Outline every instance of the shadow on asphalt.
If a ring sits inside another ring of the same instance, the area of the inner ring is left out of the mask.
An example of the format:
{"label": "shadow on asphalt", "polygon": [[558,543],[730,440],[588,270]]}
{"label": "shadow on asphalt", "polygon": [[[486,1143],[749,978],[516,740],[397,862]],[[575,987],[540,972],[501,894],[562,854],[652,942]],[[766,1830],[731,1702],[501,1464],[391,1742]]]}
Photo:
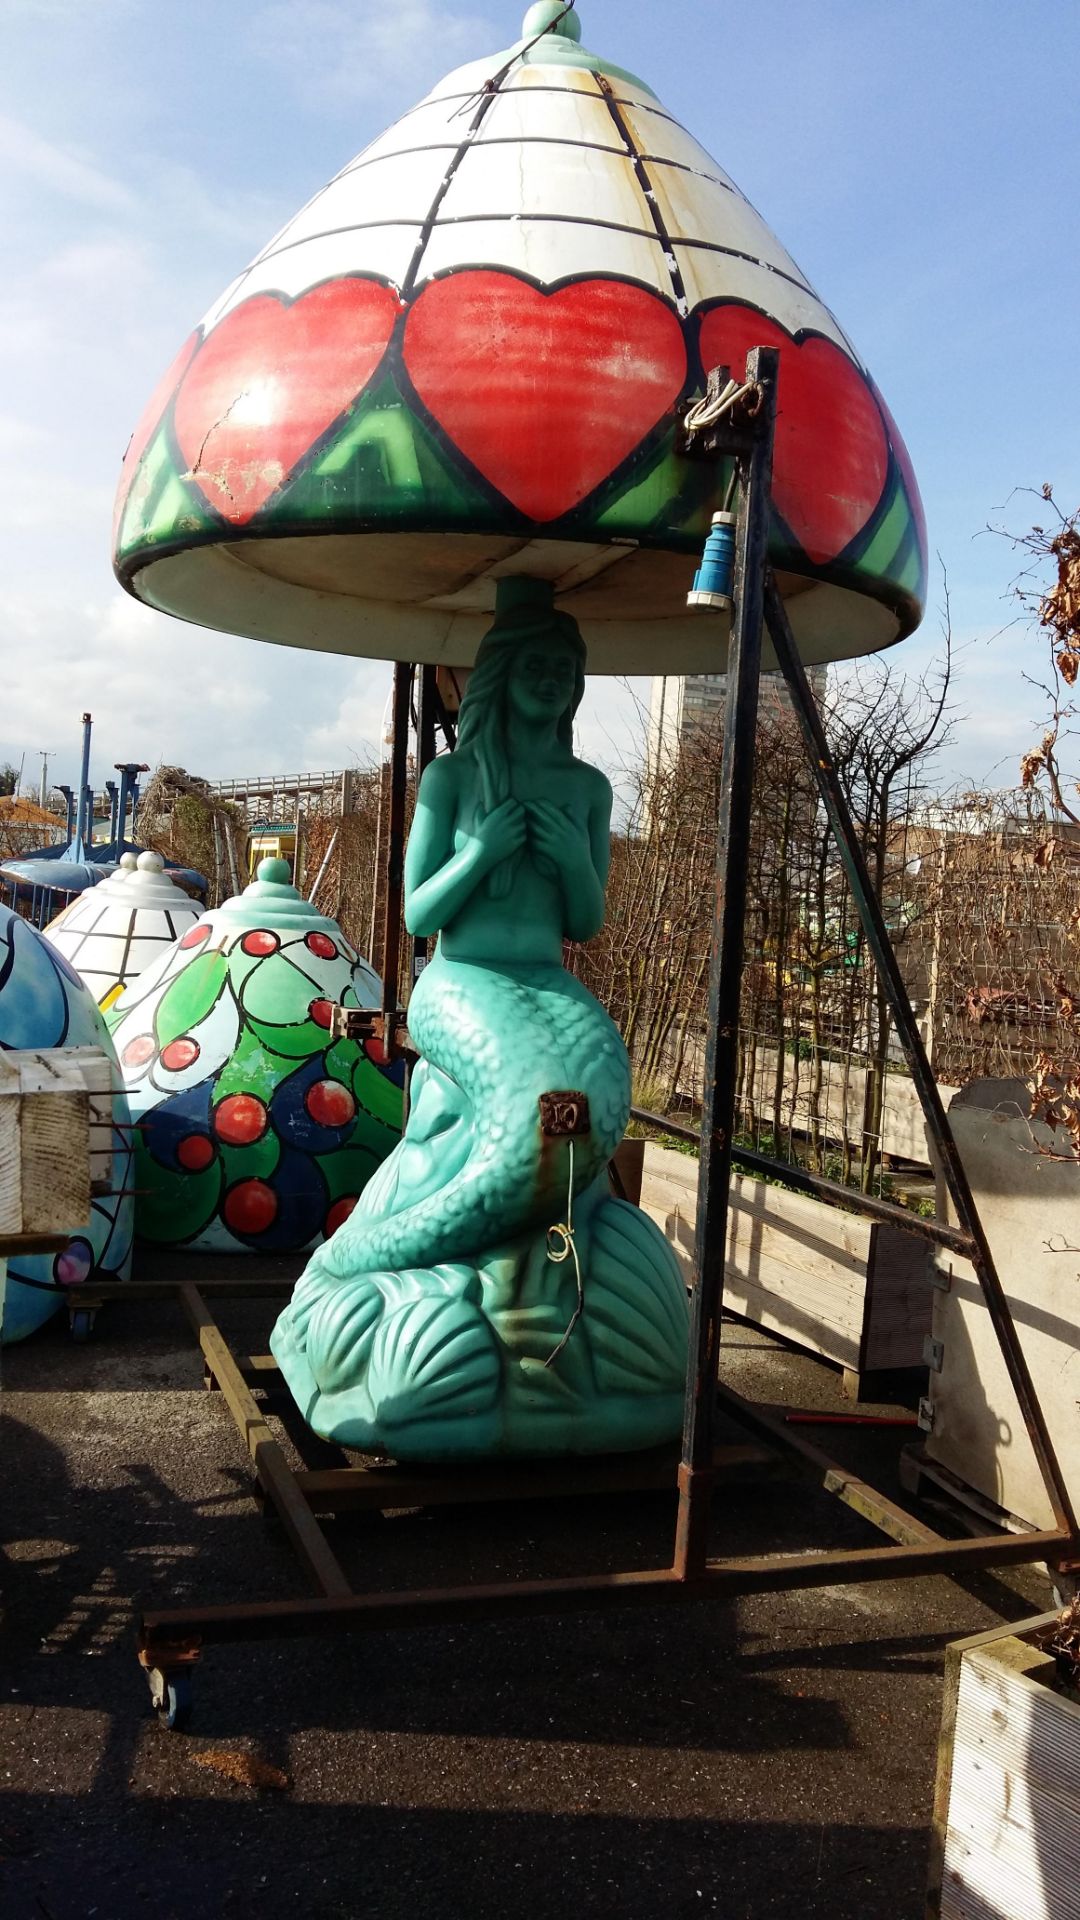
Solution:
{"label": "shadow on asphalt", "polygon": [[[921,1912],[943,1646],[988,1623],[997,1588],[1014,1613],[1038,1610],[997,1579],[977,1595],[938,1579],[715,1603],[207,1650],[198,1674],[192,1734],[168,1736],[153,1723],[132,1643],[134,1606],[286,1598],[306,1590],[281,1528],[261,1517],[242,1444],[218,1395],[210,1395],[172,1307],[143,1314],[129,1351],[107,1339],[90,1364],[53,1340],[7,1367],[2,1441],[4,1664],[0,1687],[0,1900],[5,1920],[271,1920],[294,1914],[308,1920],[579,1920],[720,1914],[727,1920],[901,1920]],[[667,1564],[675,1503],[656,1494],[329,1522],[328,1537],[358,1589],[403,1588]],[[879,1537],[834,1500],[802,1485],[767,1481],[720,1491],[713,1535],[717,1552],[744,1554],[867,1543]],[[291,1776],[287,1793],[260,1793],[198,1763],[221,1749],[249,1753]]]}

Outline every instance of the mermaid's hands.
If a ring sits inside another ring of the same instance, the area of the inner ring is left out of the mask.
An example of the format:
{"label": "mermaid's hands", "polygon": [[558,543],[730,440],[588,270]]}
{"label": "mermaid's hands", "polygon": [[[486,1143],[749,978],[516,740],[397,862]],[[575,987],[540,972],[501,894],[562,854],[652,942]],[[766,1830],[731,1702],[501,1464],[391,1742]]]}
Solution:
{"label": "mermaid's hands", "polygon": [[520,852],[525,845],[527,829],[526,810],[516,799],[507,799],[497,806],[478,823],[471,836],[480,849],[481,864],[487,869]]}
{"label": "mermaid's hands", "polygon": [[525,804],[531,844],[537,852],[549,859],[564,879],[576,880],[593,867],[588,829],[554,803],[547,801],[532,801]]}

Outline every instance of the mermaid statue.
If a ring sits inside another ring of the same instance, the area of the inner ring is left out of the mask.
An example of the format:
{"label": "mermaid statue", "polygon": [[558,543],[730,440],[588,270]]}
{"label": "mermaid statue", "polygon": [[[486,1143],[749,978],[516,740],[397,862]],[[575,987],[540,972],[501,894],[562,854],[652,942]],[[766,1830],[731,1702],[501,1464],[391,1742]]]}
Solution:
{"label": "mermaid statue", "polygon": [[346,1446],[412,1460],[589,1453],[645,1448],[670,1439],[680,1428],[688,1332],[686,1292],[673,1251],[649,1217],[612,1193],[607,1166],[624,1132],[630,1105],[630,1063],[617,1029],[595,999],[563,965],[563,942],[588,940],[603,925],[612,793],[605,776],[573,755],[571,724],[585,686],[585,648],[575,621],[555,609],[547,583],[518,579],[501,582],[494,625],[482,643],[462,702],[456,750],[431,762],[422,776],[404,870],[408,930],[439,942],[413,990],[406,1015],[417,1053],[404,1138],[371,1178],[351,1215],[312,1257],[273,1333],[271,1346],[300,1410],[317,1433]]}

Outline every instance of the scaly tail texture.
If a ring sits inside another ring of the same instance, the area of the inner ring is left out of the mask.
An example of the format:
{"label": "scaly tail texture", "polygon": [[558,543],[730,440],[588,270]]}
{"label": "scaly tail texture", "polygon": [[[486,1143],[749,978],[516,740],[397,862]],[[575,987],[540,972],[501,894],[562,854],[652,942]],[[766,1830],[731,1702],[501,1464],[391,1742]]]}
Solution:
{"label": "scaly tail texture", "polygon": [[[352,1216],[313,1256],[270,1341],[296,1402],[315,1431],[348,1446],[386,1449],[399,1458],[451,1458],[598,1452],[654,1445],[679,1431],[688,1324],[685,1292],[671,1248],[647,1216],[609,1196],[604,1169],[625,1128],[630,1098],[629,1060],[616,1028],[585,988],[559,966],[496,968],[435,958],[420,977],[409,1007],[409,1029],[423,1056],[413,1076],[409,1121],[401,1144],[370,1179]],[[539,1097],[564,1090],[587,1095],[591,1130],[569,1142],[542,1135]],[[575,1240],[552,1260],[546,1230],[568,1220],[568,1183],[572,1165]]]}
{"label": "scaly tail texture", "polygon": [[347,1223],[314,1255],[304,1278],[346,1279],[364,1271],[424,1267],[471,1258],[530,1229],[542,1231],[565,1213],[568,1157],[565,1141],[543,1142],[538,1103],[542,1093],[572,1089],[588,1095],[592,1131],[575,1142],[574,1187],[580,1193],[601,1173],[623,1134],[630,1104],[630,1074],[625,1048],[614,1024],[579,981],[559,966],[532,966],[509,970],[437,958],[422,973],[409,1006],[409,1031],[425,1062],[414,1078],[413,1101],[405,1137],[370,1183]]}

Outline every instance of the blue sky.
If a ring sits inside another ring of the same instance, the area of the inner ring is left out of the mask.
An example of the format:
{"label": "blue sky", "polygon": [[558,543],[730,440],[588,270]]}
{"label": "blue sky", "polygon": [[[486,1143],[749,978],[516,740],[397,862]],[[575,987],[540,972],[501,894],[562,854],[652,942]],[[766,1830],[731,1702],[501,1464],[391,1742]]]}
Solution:
{"label": "blue sky", "polygon": [[[331,175],[451,66],[514,41],[522,0],[491,0],[462,8],[429,0],[191,0],[180,10],[149,0],[1,0],[0,153],[8,269],[0,286],[0,508],[7,536],[0,585],[0,651],[5,662],[0,751],[36,779],[38,748],[52,749],[54,778],[76,771],[80,712],[95,712],[97,781],[116,759],[178,762],[206,775],[349,764],[375,745],[389,671],[379,664],[304,655],[178,626],[137,606],[113,583],[108,557],[109,510],[121,453],[146,397],[192,324],[250,256]],[[863,352],[906,436],[923,490],[932,544],[948,566],[954,632],[963,645],[956,685],[957,730],[942,775],[1005,785],[1039,725],[1039,698],[1021,680],[1033,646],[1021,628],[1003,634],[1016,562],[1007,543],[981,532],[988,521],[1026,527],[1038,503],[1012,491],[1052,480],[1064,505],[1080,503],[1080,259],[1074,213],[1080,135],[1074,88],[1080,65],[1080,10],[1073,0],[818,0],[743,0],[579,0],[585,41],[641,75],[749,194]],[[635,700],[648,686],[594,682],[584,714],[584,750],[607,762],[629,748]],[[913,674],[923,670],[939,642],[940,576],[935,576],[925,627],[891,656]]]}

